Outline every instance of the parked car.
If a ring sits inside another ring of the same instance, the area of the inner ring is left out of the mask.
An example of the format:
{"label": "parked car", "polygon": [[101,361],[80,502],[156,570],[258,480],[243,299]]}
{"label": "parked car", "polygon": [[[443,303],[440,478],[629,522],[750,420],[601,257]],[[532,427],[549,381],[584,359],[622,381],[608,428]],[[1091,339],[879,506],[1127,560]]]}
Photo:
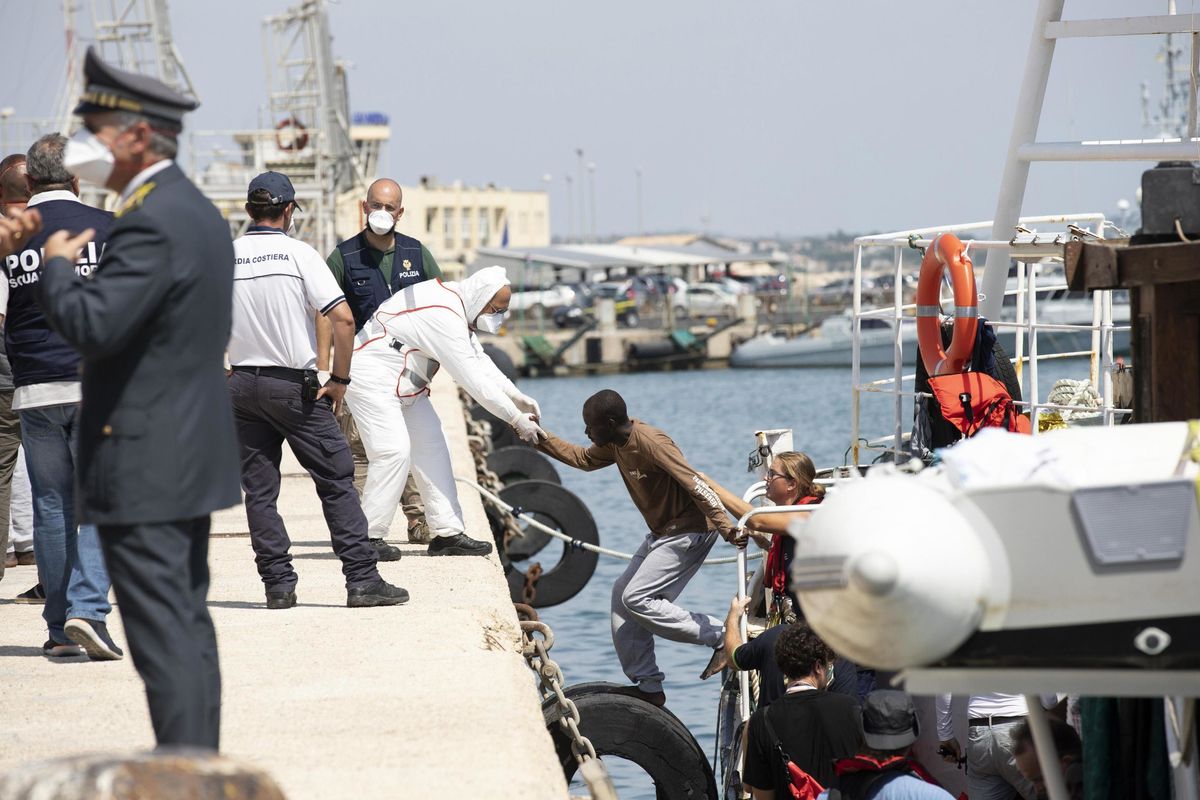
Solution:
{"label": "parked car", "polygon": [[571,303],[556,310],[553,315],[554,324],[559,328],[578,327],[584,325],[596,315],[595,305],[597,300],[603,298],[613,300],[617,322],[625,327],[635,327],[640,323],[638,293],[626,282],[609,282],[598,284],[582,284],[575,287],[576,302]]}
{"label": "parked car", "polygon": [[569,285],[557,284],[549,287],[530,287],[514,288],[509,306],[510,318],[518,318],[522,315],[532,319],[540,319],[550,316],[554,310],[575,303],[575,292]]}
{"label": "parked car", "polygon": [[786,294],[787,278],[782,274],[739,276],[733,278],[750,291],[757,295],[772,294]]}
{"label": "parked car", "polygon": [[658,281],[652,275],[638,275],[629,279],[630,286],[637,293],[642,296],[640,299],[655,301],[662,295],[662,289]]}
{"label": "parked car", "polygon": [[731,276],[727,276],[717,281],[712,282],[717,283],[726,289],[725,290],[734,295],[739,294],[753,292],[753,287],[749,284]]}
{"label": "parked car", "polygon": [[647,276],[657,286],[657,293],[659,298],[664,298],[682,291],[686,291],[687,283],[679,278],[660,273]]}
{"label": "parked car", "polygon": [[676,316],[682,318],[693,316],[723,315],[733,317],[737,312],[737,295],[727,290],[721,283],[697,283],[689,285],[686,291],[681,294],[676,294],[673,299]]}
{"label": "parked car", "polygon": [[829,305],[846,305],[853,301],[854,283],[853,278],[845,278],[832,281],[820,287],[809,289],[809,299],[815,303]]}

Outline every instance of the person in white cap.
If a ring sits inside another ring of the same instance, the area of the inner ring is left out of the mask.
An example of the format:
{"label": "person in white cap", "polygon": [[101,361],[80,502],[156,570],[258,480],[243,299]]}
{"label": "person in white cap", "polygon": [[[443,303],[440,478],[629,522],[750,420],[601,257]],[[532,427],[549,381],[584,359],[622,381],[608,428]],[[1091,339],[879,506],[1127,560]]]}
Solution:
{"label": "person in white cap", "polygon": [[467,537],[447,445],[440,421],[429,399],[429,384],[440,366],[485,409],[513,426],[522,440],[533,443],[545,435],[538,425],[540,410],[536,401],[520,392],[482,350],[475,331],[498,332],[508,308],[511,292],[504,268],[492,265],[459,282],[426,281],[403,288],[379,306],[359,332],[361,344],[355,353],[346,402],[358,425],[369,463],[363,502],[371,538],[386,536],[411,467],[426,508],[426,516],[432,536],[428,549],[429,555],[488,555],[493,545]]}

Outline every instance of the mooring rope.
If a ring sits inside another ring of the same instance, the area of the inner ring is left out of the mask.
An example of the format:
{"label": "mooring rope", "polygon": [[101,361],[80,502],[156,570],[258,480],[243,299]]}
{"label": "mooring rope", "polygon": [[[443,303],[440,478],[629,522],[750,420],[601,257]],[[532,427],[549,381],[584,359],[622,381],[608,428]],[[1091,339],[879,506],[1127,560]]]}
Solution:
{"label": "mooring rope", "polygon": [[[547,526],[520,509],[516,509],[491,492],[470,479],[459,477],[455,477],[456,481],[473,488],[489,503],[540,531],[564,542],[571,548],[580,549],[628,561],[633,559],[634,554],[622,552],[581,541]],[[738,556],[711,558],[703,562],[702,566],[722,565],[736,563]],[[746,560],[762,559],[762,552],[746,553]]]}

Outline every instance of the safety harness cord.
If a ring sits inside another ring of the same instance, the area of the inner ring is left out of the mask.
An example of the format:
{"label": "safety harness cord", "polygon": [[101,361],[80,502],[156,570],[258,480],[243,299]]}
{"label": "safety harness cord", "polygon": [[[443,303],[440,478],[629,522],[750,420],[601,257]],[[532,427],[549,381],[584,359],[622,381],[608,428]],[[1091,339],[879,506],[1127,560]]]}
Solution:
{"label": "safety harness cord", "polygon": [[[566,543],[573,548],[583,549],[592,552],[629,561],[633,559],[634,555],[580,541],[545,525],[527,513],[517,513],[515,517],[534,528]],[[456,476],[455,480],[474,489],[491,504],[507,513],[513,513],[514,507],[506,503],[499,497],[470,479]],[[738,562],[738,556],[709,559],[703,562],[702,566],[730,564]],[[763,552],[746,553],[746,560],[762,559]]]}

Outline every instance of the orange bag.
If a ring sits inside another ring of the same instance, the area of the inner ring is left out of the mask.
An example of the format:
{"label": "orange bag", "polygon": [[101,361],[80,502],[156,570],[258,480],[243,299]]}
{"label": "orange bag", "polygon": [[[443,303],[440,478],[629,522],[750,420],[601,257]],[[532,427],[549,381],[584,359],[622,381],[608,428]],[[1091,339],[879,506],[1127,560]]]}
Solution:
{"label": "orange bag", "polygon": [[763,711],[763,717],[766,730],[774,748],[780,758],[789,781],[788,789],[792,800],[816,800],[825,789],[818,781],[792,761],[783,746],[771,722],[768,708]]}

